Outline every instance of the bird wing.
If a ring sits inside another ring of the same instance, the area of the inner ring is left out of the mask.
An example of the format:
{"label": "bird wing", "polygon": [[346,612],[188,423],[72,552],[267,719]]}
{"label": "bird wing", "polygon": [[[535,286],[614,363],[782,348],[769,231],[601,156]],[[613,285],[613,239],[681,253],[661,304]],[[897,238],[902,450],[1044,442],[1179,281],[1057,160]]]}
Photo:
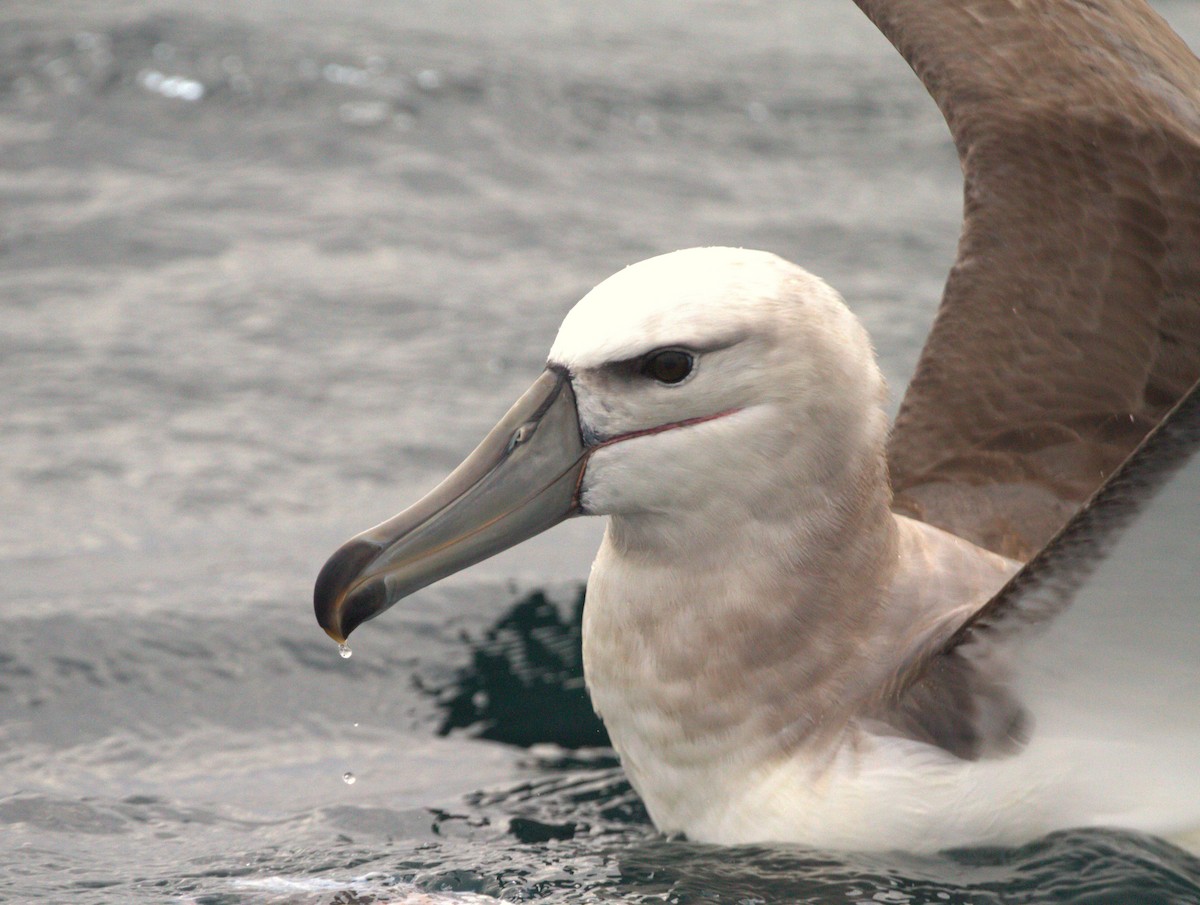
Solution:
{"label": "bird wing", "polygon": [[1200,455],[1200,385],[1198,381],[1091,499],[1001,590],[949,637],[913,658],[900,672],[880,713],[883,721],[911,737],[921,737],[969,760],[1038,750],[1071,774],[1076,794],[1094,799],[1090,820],[1167,833],[1193,832],[1200,824],[1200,588]]}
{"label": "bird wing", "polygon": [[1200,376],[1200,63],[1178,36],[1141,0],[855,0],[913,68],[941,109],[957,147],[964,175],[964,220],[957,255],[932,329],[897,417],[888,453],[897,511],[927,521],[1004,555],[1024,560],[1041,548]]}

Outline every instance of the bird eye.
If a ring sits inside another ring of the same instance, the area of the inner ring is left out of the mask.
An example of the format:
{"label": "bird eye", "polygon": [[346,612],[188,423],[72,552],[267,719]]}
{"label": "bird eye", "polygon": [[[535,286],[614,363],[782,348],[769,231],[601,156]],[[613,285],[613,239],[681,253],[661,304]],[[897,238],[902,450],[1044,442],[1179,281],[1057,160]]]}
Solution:
{"label": "bird eye", "polygon": [[693,356],[686,351],[675,349],[668,349],[651,353],[643,360],[640,371],[643,375],[665,384],[676,384],[682,381],[692,372],[694,364]]}

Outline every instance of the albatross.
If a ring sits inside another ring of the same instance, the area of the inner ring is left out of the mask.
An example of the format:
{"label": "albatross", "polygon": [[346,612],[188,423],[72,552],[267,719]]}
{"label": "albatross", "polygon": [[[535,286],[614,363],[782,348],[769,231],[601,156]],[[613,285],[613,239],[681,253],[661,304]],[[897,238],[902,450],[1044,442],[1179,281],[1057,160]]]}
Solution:
{"label": "albatross", "polygon": [[[828,848],[924,850],[1021,841],[1065,826],[1120,826],[1182,838],[1200,827],[1200,613],[1165,596],[1105,603],[1073,603],[1079,582],[1117,541],[1148,494],[1179,471],[1200,434],[1200,61],[1142,0],[855,0],[921,77],[949,124],[965,174],[964,228],[939,311],[894,425],[887,423],[884,385],[867,333],[839,295],[819,278],[771,253],[732,248],[685,249],[635,264],[601,282],[566,314],[543,372],[466,461],[420,502],[342,545],[320,572],[313,597],[318,622],[337,642],[408,594],[575,515],[609,518],[588,582],[582,638],[586,684],[628,775],[659,830],[713,843],[796,842]],[[1175,645],[1140,654],[1120,675],[1152,678],[1115,685],[1099,653],[1132,609],[1145,626],[1168,622]]]}

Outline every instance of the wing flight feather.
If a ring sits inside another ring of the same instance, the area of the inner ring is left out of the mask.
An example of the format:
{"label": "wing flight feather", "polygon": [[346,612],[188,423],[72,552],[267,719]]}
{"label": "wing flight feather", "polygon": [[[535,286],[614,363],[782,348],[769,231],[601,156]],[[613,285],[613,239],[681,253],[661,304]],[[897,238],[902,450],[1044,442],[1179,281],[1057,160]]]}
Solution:
{"label": "wing flight feather", "polygon": [[1200,376],[1200,60],[1142,0],[855,0],[911,65],[942,110],[956,144],[964,174],[964,221],[957,254],[936,319],[897,419],[888,451],[897,509],[1016,559],[1027,559],[1049,539]]}

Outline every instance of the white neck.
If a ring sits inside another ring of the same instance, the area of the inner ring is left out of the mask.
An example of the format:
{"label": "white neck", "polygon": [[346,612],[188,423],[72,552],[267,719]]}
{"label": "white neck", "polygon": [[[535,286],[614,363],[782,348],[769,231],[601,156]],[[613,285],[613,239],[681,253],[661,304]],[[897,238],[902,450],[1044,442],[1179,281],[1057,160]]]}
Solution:
{"label": "white neck", "polygon": [[766,487],[742,509],[723,499],[684,512],[612,515],[589,582],[584,644],[588,679],[603,713],[604,686],[637,682],[646,697],[682,692],[679,700],[663,704],[683,721],[727,732],[750,716],[742,708],[726,709],[726,700],[784,696],[755,711],[770,713],[771,735],[779,744],[792,744],[833,705],[844,704],[848,681],[862,679],[857,661],[863,639],[882,632],[884,594],[895,566],[898,534],[878,453],[846,466],[833,482],[811,487]]}
{"label": "white neck", "polygon": [[[631,779],[662,830],[694,826],[729,788],[728,777],[783,758],[802,756],[824,763],[846,739],[860,708],[888,680],[905,647],[914,648],[944,626],[950,608],[979,606],[1010,571],[1002,560],[935,529],[892,515],[881,450],[875,447],[856,461],[847,459],[828,482],[760,499],[761,508],[730,512],[725,500],[717,501],[724,520],[712,512],[612,516],[592,571],[584,617],[584,663],[589,689]],[[960,570],[962,588],[925,588],[916,570],[948,558],[980,564]]]}

